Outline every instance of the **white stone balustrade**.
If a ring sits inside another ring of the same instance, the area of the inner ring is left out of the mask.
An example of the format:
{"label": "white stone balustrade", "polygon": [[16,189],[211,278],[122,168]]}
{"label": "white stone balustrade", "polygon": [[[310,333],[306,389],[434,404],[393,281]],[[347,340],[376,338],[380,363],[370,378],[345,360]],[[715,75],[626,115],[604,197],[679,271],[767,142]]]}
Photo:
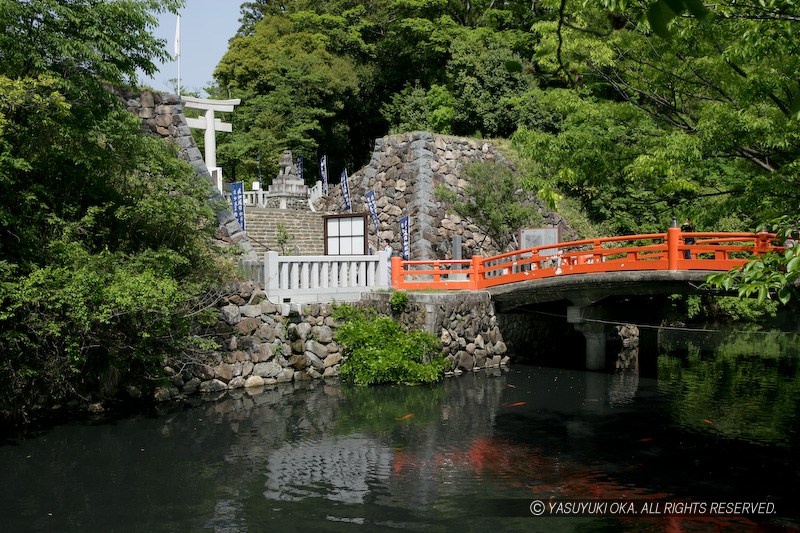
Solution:
{"label": "white stone balustrade", "polygon": [[277,252],[269,251],[264,254],[264,259],[257,261],[242,261],[242,267],[247,270],[250,278],[264,288],[270,302],[277,304],[292,303],[307,303],[346,302],[359,300],[364,292],[389,288],[388,265],[388,257],[382,250],[373,255],[323,256],[280,256]]}

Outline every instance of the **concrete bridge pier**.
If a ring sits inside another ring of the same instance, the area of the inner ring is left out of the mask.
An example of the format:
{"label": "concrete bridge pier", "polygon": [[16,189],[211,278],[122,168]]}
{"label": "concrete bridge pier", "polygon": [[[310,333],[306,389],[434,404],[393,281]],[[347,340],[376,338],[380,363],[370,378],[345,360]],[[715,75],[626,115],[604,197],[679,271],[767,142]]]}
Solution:
{"label": "concrete bridge pier", "polygon": [[605,368],[606,358],[606,345],[607,337],[605,323],[600,321],[601,310],[597,306],[579,305],[575,305],[567,307],[567,322],[573,324],[576,330],[580,332],[584,335],[586,343],[586,370],[601,370]]}

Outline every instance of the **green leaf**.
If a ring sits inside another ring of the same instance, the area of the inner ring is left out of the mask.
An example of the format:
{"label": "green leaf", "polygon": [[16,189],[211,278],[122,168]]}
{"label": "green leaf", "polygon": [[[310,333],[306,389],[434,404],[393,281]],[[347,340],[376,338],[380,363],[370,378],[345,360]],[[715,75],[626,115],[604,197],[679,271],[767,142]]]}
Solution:
{"label": "green leaf", "polygon": [[791,300],[792,292],[788,287],[782,287],[778,292],[778,298],[781,303],[785,305]]}
{"label": "green leaf", "polygon": [[675,15],[664,0],[659,0],[652,4],[651,4],[647,12],[647,18],[653,31],[659,36],[665,39],[669,39],[671,34],[667,26],[668,22],[673,19]]}
{"label": "green leaf", "polygon": [[707,18],[710,12],[706,7],[702,0],[684,0],[685,5],[689,12],[696,18],[700,20],[703,20]]}
{"label": "green leaf", "polygon": [[519,73],[523,71],[523,66],[520,61],[512,60],[505,60],[505,66],[506,70],[510,73]]}

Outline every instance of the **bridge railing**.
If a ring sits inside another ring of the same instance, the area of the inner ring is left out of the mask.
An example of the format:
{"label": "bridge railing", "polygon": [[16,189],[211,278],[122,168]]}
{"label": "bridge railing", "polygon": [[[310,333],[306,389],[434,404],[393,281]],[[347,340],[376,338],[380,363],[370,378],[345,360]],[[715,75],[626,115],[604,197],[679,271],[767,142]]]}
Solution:
{"label": "bridge railing", "polygon": [[269,300],[274,303],[318,303],[336,301],[342,302],[359,300],[363,292],[389,288],[388,279],[388,259],[385,252],[380,251],[373,255],[327,256],[280,256],[277,252],[267,251],[262,259],[241,261],[240,265],[250,279],[258,283],[265,291]]}
{"label": "bridge railing", "polygon": [[[404,261],[392,257],[392,286],[401,289],[469,289],[473,290],[526,280],[573,274],[620,271],[671,270],[694,270],[725,271],[744,264],[750,257],[762,255],[771,250],[783,250],[773,243],[775,235],[766,233],[681,232],[679,228],[671,228],[665,233],[659,233],[588,239],[540,246],[501,254],[485,258],[476,256],[468,260],[452,261]],[[694,244],[685,244],[686,238],[694,238]]]}

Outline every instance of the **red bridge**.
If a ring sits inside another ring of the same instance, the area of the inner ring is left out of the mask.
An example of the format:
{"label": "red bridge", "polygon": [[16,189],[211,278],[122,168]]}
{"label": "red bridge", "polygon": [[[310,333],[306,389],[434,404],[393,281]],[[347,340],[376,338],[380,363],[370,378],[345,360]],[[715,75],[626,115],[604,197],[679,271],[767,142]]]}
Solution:
{"label": "red bridge", "polygon": [[[474,256],[470,259],[404,261],[397,257],[392,258],[392,288],[411,290],[437,289],[462,290],[477,290],[524,281],[537,280],[580,274],[640,271],[725,271],[745,264],[748,259],[772,251],[782,251],[783,247],[774,244],[775,235],[768,233],[681,232],[680,228],[670,228],[666,233],[644,234],[581,240],[547,245],[510,252],[489,257]],[[685,244],[686,237],[695,239],[695,244]]]}
{"label": "red bridge", "polygon": [[[470,259],[458,260],[406,261],[392,257],[392,284],[395,289],[420,290],[489,290],[500,311],[526,304],[568,299],[573,305],[586,306],[613,295],[678,293],[696,289],[711,272],[725,271],[745,264],[749,258],[784,249],[774,243],[775,235],[768,233],[681,232],[680,228],[671,228],[665,233],[634,235],[581,240],[541,246],[488,257],[475,256]],[[694,238],[694,244],[685,245],[686,238]]]}
{"label": "red bridge", "polygon": [[[550,302],[567,301],[566,318],[586,339],[587,369],[602,368],[606,337],[603,321],[609,319],[602,301],[611,296],[641,296],[695,292],[699,291],[708,274],[742,266],[751,258],[773,251],[781,252],[784,248],[775,244],[775,234],[764,233],[681,232],[680,228],[671,228],[665,233],[634,235],[591,239],[547,245],[486,257],[477,256],[464,260],[405,261],[393,256],[391,274],[393,288],[412,290],[488,290],[497,311],[504,312],[531,305]],[[694,244],[686,244],[685,239],[694,239]]]}

